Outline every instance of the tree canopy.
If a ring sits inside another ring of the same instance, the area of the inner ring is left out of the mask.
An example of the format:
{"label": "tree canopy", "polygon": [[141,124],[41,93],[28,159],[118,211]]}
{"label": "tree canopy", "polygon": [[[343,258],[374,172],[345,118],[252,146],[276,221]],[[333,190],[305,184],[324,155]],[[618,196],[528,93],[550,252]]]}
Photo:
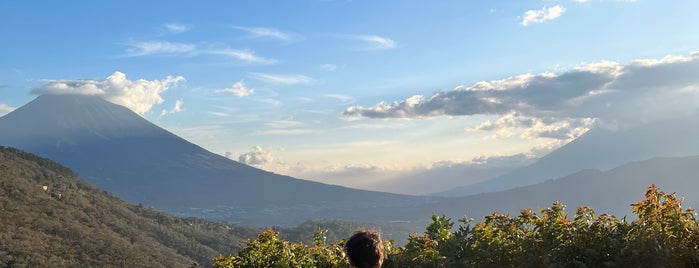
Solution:
{"label": "tree canopy", "polygon": [[[494,212],[479,222],[466,218],[460,219],[455,229],[455,222],[443,215],[433,215],[423,234],[411,234],[404,246],[396,247],[394,241],[385,241],[389,257],[382,267],[699,267],[699,224],[693,209],[683,209],[681,200],[673,194],[661,191],[654,185],[649,185],[646,190],[644,199],[631,205],[631,209],[636,218],[632,221],[606,214],[597,215],[594,210],[586,206],[578,207],[573,215],[569,215],[564,204],[557,202],[537,212],[524,208],[517,217]],[[284,241],[276,230],[268,229],[258,235],[256,239],[250,240],[245,248],[236,254],[228,256],[220,256],[214,260],[214,267],[347,267],[348,263],[342,250],[345,240],[327,244],[323,238],[325,231],[319,228],[315,234],[313,245]]]}

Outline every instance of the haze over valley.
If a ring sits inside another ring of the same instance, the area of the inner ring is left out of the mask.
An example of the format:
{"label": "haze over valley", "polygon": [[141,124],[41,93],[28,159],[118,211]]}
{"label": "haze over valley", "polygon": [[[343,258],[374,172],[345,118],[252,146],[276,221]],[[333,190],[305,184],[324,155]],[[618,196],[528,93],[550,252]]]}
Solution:
{"label": "haze over valley", "polygon": [[[685,207],[699,206],[699,138],[699,27],[698,1],[595,0],[535,1],[471,3],[456,1],[414,3],[346,1],[182,3],[40,3],[0,3],[0,32],[6,42],[0,42],[0,188],[3,210],[26,205],[26,212],[0,219],[21,231],[23,241],[45,236],[62,245],[76,244],[79,239],[50,226],[74,226],[85,237],[109,236],[114,242],[84,256],[66,245],[70,258],[59,261],[45,255],[38,264],[111,264],[98,250],[116,250],[133,260],[146,258],[133,248],[152,248],[147,254],[176,262],[205,262],[223,251],[236,251],[258,231],[271,226],[298,240],[318,223],[336,229],[332,236],[338,239],[362,223],[380,228],[389,236],[400,239],[410,232],[422,233],[432,214],[480,219],[494,211],[515,215],[524,208],[540,209],[560,200],[571,209],[586,204],[598,212],[633,217],[629,204],[642,198],[645,187],[652,184],[684,198]],[[0,261],[15,260],[13,256],[1,240]],[[74,214],[80,221],[50,215]],[[176,244],[189,238],[192,242],[183,249]],[[199,234],[185,225],[204,226]],[[28,226],[41,226],[36,233],[22,229]],[[156,233],[153,222],[168,225]],[[113,218],[129,219],[110,224],[104,220]],[[46,190],[52,183],[64,192]],[[31,257],[31,249],[14,251]],[[226,239],[237,244],[225,247]]]}

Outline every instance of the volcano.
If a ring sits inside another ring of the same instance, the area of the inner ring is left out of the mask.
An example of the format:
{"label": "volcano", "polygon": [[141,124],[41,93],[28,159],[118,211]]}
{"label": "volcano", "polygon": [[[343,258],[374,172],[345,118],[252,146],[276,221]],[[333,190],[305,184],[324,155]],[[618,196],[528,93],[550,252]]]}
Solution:
{"label": "volcano", "polygon": [[195,216],[256,226],[292,226],[310,218],[336,218],[356,220],[365,220],[360,211],[365,208],[410,206],[432,201],[436,198],[409,196],[354,189],[304,180],[276,174],[245,165],[208,151],[157,126],[125,107],[111,103],[98,96],[78,95],[42,95],[27,104],[0,118],[0,145],[18,148],[53,160],[72,169],[81,177],[100,188],[132,203],[146,205],[181,216]]}

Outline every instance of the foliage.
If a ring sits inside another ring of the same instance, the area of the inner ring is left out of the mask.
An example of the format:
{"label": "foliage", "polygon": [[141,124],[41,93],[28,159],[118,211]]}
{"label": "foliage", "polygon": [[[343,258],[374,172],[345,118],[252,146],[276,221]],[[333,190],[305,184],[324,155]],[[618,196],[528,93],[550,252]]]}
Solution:
{"label": "foliage", "polygon": [[343,249],[344,241],[340,241],[332,244],[325,244],[325,231],[318,229],[314,236],[315,245],[311,246],[307,246],[302,243],[288,242],[283,240],[277,231],[271,229],[267,229],[260,233],[256,239],[249,241],[246,247],[235,256],[219,256],[214,261],[214,267],[220,268],[229,267],[244,267],[248,268],[261,267],[279,268],[294,267],[325,267],[329,268],[338,267],[346,267],[348,264],[344,258]]}
{"label": "foliage", "polygon": [[309,245],[314,243],[312,238],[319,228],[325,230],[325,235],[328,242],[335,242],[351,236],[357,230],[362,228],[377,230],[390,230],[390,234],[383,233],[384,237],[389,239],[396,238],[404,239],[413,232],[407,228],[399,226],[386,224],[374,224],[365,222],[361,222],[332,219],[312,219],[292,228],[274,227],[279,232],[283,239],[289,241],[302,242]]}
{"label": "foliage", "polygon": [[[488,216],[481,222],[473,224],[473,220],[465,218],[458,221],[460,225],[454,231],[454,222],[445,216],[432,215],[431,220],[423,235],[414,234],[409,237],[404,247],[394,247],[392,241],[386,244],[388,258],[383,267],[699,267],[699,224],[692,209],[683,210],[679,199],[673,194],[663,192],[652,185],[646,188],[645,199],[632,205],[632,211],[638,218],[631,222],[606,214],[598,215],[589,207],[578,207],[574,215],[569,216],[563,204],[556,202],[551,207],[542,209],[537,213],[529,209],[522,210],[516,218],[495,212]],[[323,242],[324,231],[318,229],[314,237],[315,244],[312,248],[299,243],[283,241],[275,231],[269,229],[260,234],[257,239],[249,241],[247,247],[234,256],[221,256],[215,260],[214,267],[345,267],[346,263],[341,249],[343,241],[328,245]]]}

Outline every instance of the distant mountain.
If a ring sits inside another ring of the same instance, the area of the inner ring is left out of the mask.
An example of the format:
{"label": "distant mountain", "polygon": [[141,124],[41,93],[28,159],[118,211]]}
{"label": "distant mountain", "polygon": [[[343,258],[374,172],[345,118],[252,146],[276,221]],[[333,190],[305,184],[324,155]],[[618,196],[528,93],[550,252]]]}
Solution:
{"label": "distant mountain", "polygon": [[131,205],[90,185],[77,177],[72,171],[50,160],[10,148],[0,147],[0,227],[0,267],[189,267],[194,262],[210,266],[214,257],[240,250],[245,240],[254,237],[258,230],[191,218],[176,218],[143,206]]}
{"label": "distant mountain", "polygon": [[359,190],[297,179],[264,171],[245,165],[210,152],[150,123],[127,108],[108,102],[96,96],[74,95],[41,95],[31,102],[0,118],[0,145],[16,147],[54,160],[74,170],[83,178],[101,188],[135,204],[141,203],[179,215],[196,216],[238,222],[244,224],[262,226],[292,226],[311,218],[329,217],[356,220],[368,220],[361,213],[361,208],[405,206],[420,204],[435,199]]}
{"label": "distant mountain", "polygon": [[692,116],[650,123],[626,130],[620,131],[615,131],[599,128],[595,128],[564,146],[537,160],[535,163],[500,176],[475,184],[459,187],[446,191],[434,194],[438,196],[464,196],[474,194],[504,190],[533,184],[547,180],[557,178],[586,169],[595,169],[604,170],[635,161],[645,160],[657,157],[675,157],[699,155],[699,118]]}
{"label": "distant mountain", "polygon": [[549,207],[554,201],[559,201],[568,206],[568,211],[572,216],[577,206],[586,205],[594,209],[598,215],[607,212],[619,217],[631,215],[630,204],[642,199],[646,185],[656,184],[661,190],[672,193],[676,192],[678,198],[684,198],[684,207],[699,208],[699,181],[697,177],[699,173],[699,156],[674,158],[660,158],[630,163],[607,171],[585,170],[554,180],[549,180],[533,185],[497,192],[484,193],[463,197],[449,198],[439,202],[406,209],[394,209],[376,212],[386,216],[396,218],[406,215],[429,215],[429,213],[444,214],[458,220],[465,216],[479,220],[495,211],[517,215],[521,209],[531,208],[536,212],[540,208]]}

